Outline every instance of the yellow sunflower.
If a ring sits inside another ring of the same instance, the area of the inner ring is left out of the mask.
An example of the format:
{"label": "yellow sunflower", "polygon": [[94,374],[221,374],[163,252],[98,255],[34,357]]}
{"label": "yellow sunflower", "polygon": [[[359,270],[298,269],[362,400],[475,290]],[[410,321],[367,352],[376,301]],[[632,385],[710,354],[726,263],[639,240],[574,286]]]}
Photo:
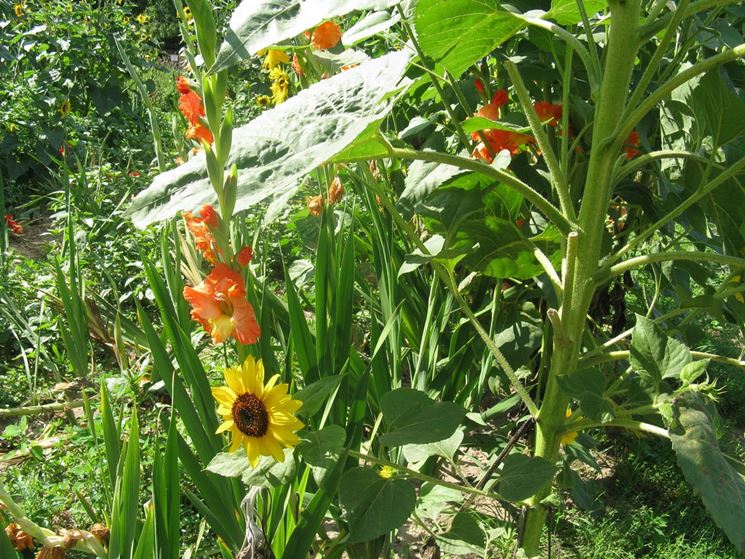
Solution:
{"label": "yellow sunflower", "polygon": [[268,49],[266,56],[261,66],[266,70],[272,70],[281,63],[289,63],[289,58],[287,54],[284,50],[276,49]]}
{"label": "yellow sunflower", "polygon": [[256,98],[256,103],[258,107],[264,108],[268,107],[271,104],[272,100],[268,95],[261,95]]}
{"label": "yellow sunflower", "polygon": [[252,468],[258,464],[260,456],[271,456],[280,462],[284,461],[283,447],[293,447],[301,441],[294,433],[305,425],[294,416],[303,402],[293,399],[288,393],[288,384],[277,384],[280,375],[275,375],[264,385],[264,369],[262,361],[249,356],[240,367],[227,367],[224,371],[226,386],[212,388],[212,394],[219,404],[218,411],[224,421],[215,432],[219,433],[230,431],[232,435],[230,451],[233,452],[242,446],[245,450]]}

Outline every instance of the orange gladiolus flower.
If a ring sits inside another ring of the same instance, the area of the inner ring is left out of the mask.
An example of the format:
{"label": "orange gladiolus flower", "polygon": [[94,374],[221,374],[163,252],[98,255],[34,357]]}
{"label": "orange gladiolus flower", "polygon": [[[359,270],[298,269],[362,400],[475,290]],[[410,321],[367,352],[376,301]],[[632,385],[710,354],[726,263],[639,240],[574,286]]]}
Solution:
{"label": "orange gladiolus flower", "polygon": [[220,225],[221,220],[219,215],[211,204],[205,204],[200,208],[199,212],[202,219],[207,225],[210,229],[217,229]]}
{"label": "orange gladiolus flower", "polygon": [[623,150],[627,159],[631,159],[641,154],[642,153],[638,148],[640,140],[639,134],[636,130],[632,130],[624,143]]}
{"label": "orange gladiolus flower", "polygon": [[4,217],[6,225],[10,231],[17,235],[21,235],[24,231],[23,226],[14,220],[14,216],[11,214],[6,214]]}
{"label": "orange gladiolus flower", "polygon": [[186,138],[189,139],[194,140],[200,143],[203,141],[211,144],[214,140],[213,136],[210,130],[206,127],[200,124],[190,125],[187,130],[186,134]]}
{"label": "orange gladiolus flower", "polygon": [[548,126],[557,126],[562,118],[562,104],[554,104],[544,101],[534,102],[534,108],[538,116],[542,122],[548,121]]}
{"label": "orange gladiolus flower", "polygon": [[187,228],[193,236],[197,249],[201,251],[205,259],[212,264],[216,264],[218,260],[217,255],[220,251],[217,245],[213,234],[204,218],[200,217],[196,217],[190,212],[182,212]]}
{"label": "orange gladiolus flower", "polygon": [[205,113],[201,97],[197,94],[191,91],[180,96],[178,107],[184,116],[190,123],[195,125],[199,123],[199,118],[205,116]]}
{"label": "orange gladiolus flower", "polygon": [[242,276],[236,271],[222,263],[218,263],[209,275],[196,287],[184,286],[183,295],[192,308],[191,317],[202,325],[216,343],[221,343],[231,337],[243,344],[254,344],[260,336],[260,327],[256,321],[253,307],[246,299],[245,285]]}
{"label": "orange gladiolus flower", "polygon": [[491,120],[499,120],[500,116],[500,108],[508,102],[508,95],[506,90],[502,89],[496,91],[492,98],[492,100],[479,109],[475,114],[475,116],[485,117]]}
{"label": "orange gladiolus flower", "polygon": [[314,49],[319,50],[329,49],[335,46],[340,41],[342,34],[341,29],[338,24],[332,21],[327,21],[318,26],[313,33],[311,39],[311,45]]}

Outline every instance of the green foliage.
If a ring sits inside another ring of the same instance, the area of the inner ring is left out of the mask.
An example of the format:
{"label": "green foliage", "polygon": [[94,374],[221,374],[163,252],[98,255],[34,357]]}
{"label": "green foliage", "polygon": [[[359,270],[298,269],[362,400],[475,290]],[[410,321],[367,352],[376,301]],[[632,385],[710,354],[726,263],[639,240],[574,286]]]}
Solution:
{"label": "green foliage", "polygon": [[406,520],[414,509],[416,500],[416,493],[410,482],[400,479],[385,479],[369,468],[352,468],[345,473],[341,480],[339,491],[339,499],[346,512],[346,519],[349,525],[349,543],[356,543],[371,540],[376,537],[387,533],[401,526]]}

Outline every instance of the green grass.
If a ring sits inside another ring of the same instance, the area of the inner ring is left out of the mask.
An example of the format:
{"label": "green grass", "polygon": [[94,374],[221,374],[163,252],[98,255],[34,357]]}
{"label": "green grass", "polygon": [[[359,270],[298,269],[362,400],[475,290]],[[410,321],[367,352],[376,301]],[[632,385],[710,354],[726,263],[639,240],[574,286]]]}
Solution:
{"label": "green grass", "polygon": [[607,452],[612,468],[609,476],[590,484],[603,510],[594,513],[572,508],[557,515],[556,536],[560,557],[573,557],[607,559],[645,558],[650,559],[679,558],[736,558],[736,554],[723,532],[716,527],[698,497],[687,483],[675,462],[675,456],[668,442],[651,438],[637,439],[630,434],[620,433],[604,441],[610,448]]}

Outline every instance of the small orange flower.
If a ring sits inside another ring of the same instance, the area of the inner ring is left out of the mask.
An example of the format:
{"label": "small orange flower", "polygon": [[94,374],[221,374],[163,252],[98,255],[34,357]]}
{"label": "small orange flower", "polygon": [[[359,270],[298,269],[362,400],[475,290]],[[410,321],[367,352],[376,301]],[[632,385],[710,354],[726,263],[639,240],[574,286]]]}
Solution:
{"label": "small orange flower", "polygon": [[252,259],[253,255],[252,246],[245,246],[240,250],[236,256],[236,259],[239,264],[244,267],[248,265]]}
{"label": "small orange flower", "polygon": [[344,189],[342,185],[340,177],[337,174],[328,188],[328,198],[330,203],[333,204],[338,203],[342,198],[344,194]]}
{"label": "small orange flower", "polygon": [[342,34],[339,25],[332,21],[327,21],[318,26],[313,33],[311,39],[311,46],[317,50],[323,50],[332,48],[340,41]]}
{"label": "small orange flower", "polygon": [[324,206],[323,197],[320,195],[316,196],[306,198],[306,204],[310,214],[316,216],[320,216]]}
{"label": "small orange flower", "polygon": [[534,102],[534,108],[538,116],[542,122],[548,121],[548,125],[554,127],[558,125],[562,117],[562,104],[554,104],[544,101]]}
{"label": "small orange flower", "polygon": [[6,225],[14,234],[19,235],[23,234],[24,231],[23,226],[14,220],[14,216],[11,214],[6,214],[4,218]]}
{"label": "small orange flower", "polygon": [[623,150],[627,159],[632,159],[642,153],[638,148],[640,140],[639,134],[636,130],[632,130],[624,143]]}
{"label": "small orange flower", "polygon": [[191,317],[202,325],[216,343],[221,343],[231,337],[243,344],[254,344],[260,336],[260,327],[256,320],[253,307],[246,299],[245,285],[242,276],[237,272],[223,263],[218,263],[209,275],[196,287],[184,286],[183,295],[192,308]]}
{"label": "small orange flower", "polygon": [[187,228],[193,236],[197,249],[201,251],[205,259],[212,264],[216,264],[218,260],[217,255],[220,251],[217,245],[214,237],[208,225],[202,217],[196,217],[190,212],[183,212],[182,214]]}
{"label": "small orange flower", "polygon": [[474,81],[474,85],[477,90],[482,96],[486,96],[486,92],[483,84],[479,78]]}
{"label": "small orange flower", "polygon": [[506,104],[508,100],[507,90],[501,89],[496,91],[492,98],[492,100],[479,109],[475,114],[475,116],[483,117],[492,120],[499,120],[500,116],[500,108]]}

